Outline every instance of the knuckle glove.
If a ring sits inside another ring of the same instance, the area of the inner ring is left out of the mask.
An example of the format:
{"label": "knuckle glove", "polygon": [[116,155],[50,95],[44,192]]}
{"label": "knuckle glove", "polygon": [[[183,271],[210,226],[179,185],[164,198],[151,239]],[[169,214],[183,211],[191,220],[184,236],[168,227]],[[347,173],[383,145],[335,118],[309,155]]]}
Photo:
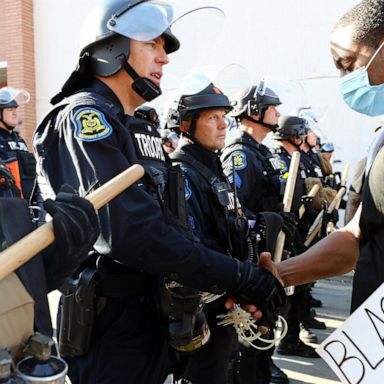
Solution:
{"label": "knuckle glove", "polygon": [[72,188],[66,185],[60,189],[55,200],[47,199],[44,203],[44,207],[48,213],[52,216],[56,242],[61,253],[72,256],[76,255],[81,256],[88,253],[97,239],[99,232],[98,218],[95,210],[90,202],[84,198],[78,196]]}
{"label": "knuckle glove", "polygon": [[244,304],[253,304],[263,312],[263,318],[272,318],[278,314],[286,315],[287,305],[287,298],[284,289],[277,279],[268,270],[250,262],[247,261],[239,264],[237,286],[233,294],[234,297]]}

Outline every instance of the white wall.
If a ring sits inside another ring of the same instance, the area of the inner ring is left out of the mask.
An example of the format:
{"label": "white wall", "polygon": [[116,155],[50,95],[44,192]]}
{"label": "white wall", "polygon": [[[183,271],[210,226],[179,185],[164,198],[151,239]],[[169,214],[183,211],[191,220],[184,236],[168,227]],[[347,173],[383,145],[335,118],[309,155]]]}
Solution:
{"label": "white wall", "polygon": [[[208,34],[202,34],[197,21],[190,25],[189,35],[186,39],[183,52],[172,55],[168,73],[163,82],[163,89],[175,88],[180,76],[188,71],[197,63],[204,63],[221,67],[231,63],[239,63],[250,73],[254,80],[264,77],[290,81],[290,92],[281,96],[286,105],[282,107],[283,112],[288,112],[293,108],[310,105],[321,113],[321,129],[329,140],[335,143],[337,150],[337,158],[353,164],[364,155],[373,135],[373,130],[378,124],[379,119],[369,118],[351,111],[342,101],[338,89],[338,74],[332,63],[329,47],[330,32],[334,24],[343,13],[357,3],[359,0],[270,0],[266,1],[254,0],[193,0],[194,4],[218,5],[224,10],[226,17],[224,24],[220,26],[224,38],[213,46],[208,45]],[[49,100],[59,89],[75,66],[79,50],[78,43],[82,20],[96,0],[34,0],[36,39],[37,113],[39,120],[49,108]],[[156,106],[165,102],[167,96],[157,101]]]}

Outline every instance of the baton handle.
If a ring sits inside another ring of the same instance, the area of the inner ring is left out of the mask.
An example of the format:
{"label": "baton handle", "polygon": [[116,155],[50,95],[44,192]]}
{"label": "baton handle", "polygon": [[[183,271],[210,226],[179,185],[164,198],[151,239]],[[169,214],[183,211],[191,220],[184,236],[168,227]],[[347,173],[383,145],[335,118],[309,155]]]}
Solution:
{"label": "baton handle", "polygon": [[[320,189],[320,186],[317,184],[313,185],[313,186],[308,194],[308,197],[312,197],[312,198],[316,196]],[[302,204],[299,209],[299,218],[300,220],[303,216],[305,212],[305,206],[306,205]]]}
{"label": "baton handle", "polygon": [[[309,229],[307,238],[305,242],[305,246],[308,247],[319,232],[321,229],[323,214],[322,210],[316,218],[310,229]],[[327,209],[327,213],[330,214],[339,205],[342,198],[346,191],[346,187],[341,187],[338,192],[334,199],[332,201]]]}
{"label": "baton handle", "polygon": [[[53,243],[55,239],[52,220],[39,227],[0,253],[0,280],[2,279],[25,263],[33,257]],[[141,165],[135,164],[106,183],[85,197],[85,198],[91,202],[96,210],[102,207],[142,177],[144,176],[145,171]]]}
{"label": "baton handle", "polygon": [[[289,173],[286,187],[283,200],[284,212],[290,212],[291,209],[296,182],[300,161],[300,154],[297,150],[292,155],[289,169]],[[273,260],[276,262],[280,262],[282,257],[283,250],[285,241],[285,233],[282,231],[280,231],[276,243],[275,247]]]}

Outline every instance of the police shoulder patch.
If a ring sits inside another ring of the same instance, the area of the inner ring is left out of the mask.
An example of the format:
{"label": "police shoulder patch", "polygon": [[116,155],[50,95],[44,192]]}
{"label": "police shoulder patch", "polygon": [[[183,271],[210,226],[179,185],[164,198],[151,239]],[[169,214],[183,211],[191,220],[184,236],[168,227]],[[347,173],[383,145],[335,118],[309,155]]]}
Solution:
{"label": "police shoulder patch", "polygon": [[190,187],[189,182],[187,178],[184,179],[185,189],[185,199],[186,201],[189,200],[192,195],[192,191]]}
{"label": "police shoulder patch", "polygon": [[285,163],[280,160],[281,159],[274,157],[270,157],[269,160],[274,170],[281,170],[285,169]]}
{"label": "police shoulder patch", "polygon": [[234,151],[231,155],[230,159],[232,160],[233,157],[234,166],[236,170],[242,170],[246,168],[247,166],[247,159],[246,154],[242,151]]}
{"label": "police shoulder patch", "polygon": [[74,137],[82,141],[91,142],[98,141],[106,138],[111,135],[113,130],[112,126],[108,123],[103,112],[91,107],[81,108],[82,109],[77,110],[72,119],[75,125]]}
{"label": "police shoulder patch", "polygon": [[289,168],[287,164],[284,160],[280,159],[278,159],[279,163],[279,168],[282,173],[286,172],[290,169]]}

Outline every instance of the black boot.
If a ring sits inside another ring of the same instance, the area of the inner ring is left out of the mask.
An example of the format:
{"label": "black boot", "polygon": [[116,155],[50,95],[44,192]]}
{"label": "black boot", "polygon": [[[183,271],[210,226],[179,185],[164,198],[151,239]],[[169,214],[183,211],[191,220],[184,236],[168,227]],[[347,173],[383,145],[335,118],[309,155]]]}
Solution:
{"label": "black boot", "polygon": [[326,328],[326,324],[323,322],[318,320],[314,317],[308,317],[304,319],[303,320],[302,322],[305,327],[315,329],[320,329],[325,330]]}
{"label": "black boot", "polygon": [[320,357],[317,353],[314,348],[306,344],[302,341],[300,339],[296,341],[290,341],[282,340],[279,345],[277,349],[277,353],[283,355],[291,355],[303,357],[314,358],[318,358]]}
{"label": "black boot", "polygon": [[289,384],[289,380],[287,375],[277,366],[275,364],[272,360],[270,364],[271,374],[271,378],[270,382],[274,384]]}
{"label": "black boot", "polygon": [[317,335],[308,328],[301,323],[300,326],[300,333],[299,335],[300,337],[304,342],[317,343],[318,341]]}

